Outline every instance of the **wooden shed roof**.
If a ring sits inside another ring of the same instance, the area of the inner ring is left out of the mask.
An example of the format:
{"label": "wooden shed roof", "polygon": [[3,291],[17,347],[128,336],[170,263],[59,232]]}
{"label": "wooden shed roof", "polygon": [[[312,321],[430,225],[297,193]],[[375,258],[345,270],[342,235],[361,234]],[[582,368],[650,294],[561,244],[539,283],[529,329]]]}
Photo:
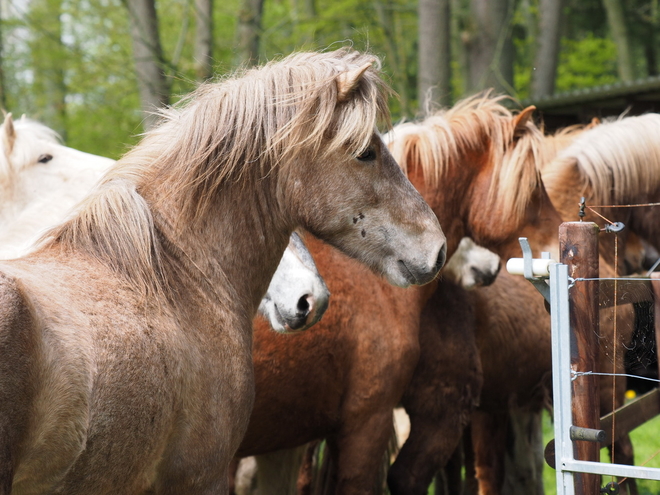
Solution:
{"label": "wooden shed roof", "polygon": [[528,99],[522,102],[524,106],[535,105],[546,126],[550,130],[578,123],[586,123],[595,117],[602,118],[610,116],[617,116],[626,111],[631,115],[637,115],[649,112],[660,112],[660,75],[630,82],[622,82],[595,87],[554,94],[550,96],[536,99]]}

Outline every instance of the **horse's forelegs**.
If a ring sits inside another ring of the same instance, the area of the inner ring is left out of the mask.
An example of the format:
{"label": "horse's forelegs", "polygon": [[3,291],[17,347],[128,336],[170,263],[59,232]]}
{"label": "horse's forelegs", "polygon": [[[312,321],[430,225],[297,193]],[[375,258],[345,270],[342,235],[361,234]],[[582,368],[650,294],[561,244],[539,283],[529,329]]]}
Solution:
{"label": "horse's forelegs", "polygon": [[341,433],[336,437],[337,453],[337,478],[336,495],[364,495],[378,493],[383,489],[386,467],[390,460],[385,458],[388,443],[392,430],[392,410],[385,410],[372,415],[359,424],[346,425]]}
{"label": "horse's forelegs", "polygon": [[422,495],[426,494],[433,477],[439,468],[443,467],[456,448],[460,440],[462,432],[462,426],[459,418],[454,418],[455,414],[450,414],[436,422],[432,419],[423,418],[412,416],[410,436],[399,453],[388,474],[388,486],[392,495]]}
{"label": "horse's forelegs", "polygon": [[479,495],[500,495],[504,479],[504,462],[506,451],[507,430],[509,419],[507,413],[494,414],[483,411],[477,411],[473,415],[471,424],[475,466],[475,473],[479,486]]}

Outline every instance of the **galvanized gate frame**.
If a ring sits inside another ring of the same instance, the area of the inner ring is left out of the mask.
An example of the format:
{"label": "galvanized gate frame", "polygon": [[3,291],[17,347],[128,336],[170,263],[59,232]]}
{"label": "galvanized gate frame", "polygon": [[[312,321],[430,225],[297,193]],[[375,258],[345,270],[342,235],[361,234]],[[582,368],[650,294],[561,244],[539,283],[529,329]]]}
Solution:
{"label": "galvanized gate frame", "polygon": [[[541,260],[534,260],[526,238],[521,238],[520,242],[523,250],[523,261],[525,277],[538,288],[540,284],[549,284],[539,290],[549,302],[551,310],[553,396],[557,495],[575,495],[574,473],[590,473],[600,475],[646,479],[660,481],[660,469],[634,466],[576,460],[574,454],[574,441],[576,428],[573,424],[572,411],[572,382],[574,375],[571,365],[571,332],[569,312],[569,291],[576,281],[569,277],[568,265],[554,262],[547,263],[549,255],[543,252],[543,260],[547,273],[533,272],[532,267]],[[512,273],[520,273],[514,269]]]}

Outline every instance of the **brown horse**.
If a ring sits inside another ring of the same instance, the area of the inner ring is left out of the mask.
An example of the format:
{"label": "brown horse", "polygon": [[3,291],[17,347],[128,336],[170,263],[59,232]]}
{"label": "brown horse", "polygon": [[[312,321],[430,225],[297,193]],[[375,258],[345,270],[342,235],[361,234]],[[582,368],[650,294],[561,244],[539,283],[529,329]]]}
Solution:
{"label": "brown horse", "polygon": [[[479,325],[478,341],[485,379],[480,408],[474,415],[471,426],[479,495],[541,493],[542,447],[540,443],[540,410],[549,399],[550,349],[549,319],[541,309],[540,297],[532,292],[526,281],[503,273],[493,286],[477,291],[477,318],[483,320]],[[539,153],[543,158],[543,179],[552,201],[565,220],[576,220],[580,196],[586,196],[589,204],[606,204],[644,201],[652,197],[651,193],[658,190],[658,169],[651,143],[643,145],[638,138],[645,134],[641,127],[652,128],[649,116],[646,122],[629,126],[629,132],[615,132],[623,123],[606,124],[615,128],[593,125],[588,128],[574,128],[547,139]],[[602,236],[601,276],[614,275],[613,237]],[[618,307],[618,343],[628,343],[632,327],[621,323],[631,315],[631,307]],[[601,340],[612,348],[613,322],[610,309],[601,312]],[[601,353],[600,370],[623,372],[623,353],[621,348],[614,363],[611,353]],[[610,377],[601,382],[601,413],[612,410],[612,381]],[[615,462],[632,463],[632,446],[626,438],[614,450]],[[603,212],[613,220],[629,220],[632,227],[638,211],[612,209]],[[535,252],[556,250],[535,241],[539,236],[530,231],[527,235],[533,243]],[[625,387],[622,379],[617,379],[615,404],[621,404]],[[625,235],[620,237],[620,266],[624,260]],[[590,219],[603,223],[601,219],[591,213]],[[558,158],[552,163],[546,163],[555,153]],[[556,236],[556,227],[548,226],[551,232]],[[631,483],[630,492],[635,494],[635,486]],[[636,231],[644,236],[643,228]]]}
{"label": "brown horse", "polygon": [[[406,494],[424,493],[436,471],[446,463],[459,443],[463,427],[468,421],[475,404],[484,399],[493,371],[484,352],[495,354],[501,361],[495,365],[515,374],[516,360],[522,356],[512,356],[505,338],[484,346],[484,338],[504,331],[496,326],[498,315],[503,315],[504,298],[514,297],[519,293],[531,298],[531,310],[513,315],[509,323],[519,325],[547,317],[543,306],[525,281],[513,280],[506,274],[500,274],[490,290],[501,295],[498,304],[483,311],[475,300],[484,289],[479,289],[469,296],[462,296],[456,291],[450,291],[452,296],[463,300],[463,316],[448,323],[456,328],[451,329],[443,319],[447,312],[440,301],[425,311],[423,335],[435,335],[451,339],[447,346],[424,346],[430,351],[419,359],[418,372],[424,378],[412,381],[402,401],[411,419],[411,434],[390,471],[388,482],[391,492]],[[518,235],[530,237],[535,250],[545,250],[552,245],[560,219],[541,184],[539,171],[543,158],[543,135],[531,122],[527,122],[528,140],[517,129],[511,136],[507,153],[497,152],[502,146],[495,146],[490,154],[477,155],[478,147],[464,136],[491,136],[500,140],[498,127],[492,123],[493,117],[508,111],[497,100],[488,97],[478,100],[482,111],[466,111],[465,104],[459,104],[442,116],[431,116],[421,124],[409,124],[403,146],[391,148],[399,163],[408,163],[409,176],[417,187],[416,173],[426,182],[444,183],[445,177],[438,177],[438,169],[446,168],[445,176],[451,178],[477,163],[485,169],[520,161],[525,156],[526,166],[471,191],[475,193],[463,207],[472,228],[470,234],[477,242],[499,254],[504,259],[519,254]],[[458,160],[444,162],[437,150],[457,142],[462,152]],[[495,242],[491,233],[502,228],[518,234]],[[538,383],[545,371],[543,363],[538,363],[540,371],[524,377],[533,384]],[[484,392],[480,393],[476,386],[481,378],[479,368],[483,366]],[[492,196],[500,198],[494,207],[483,204]],[[525,334],[516,334],[509,338],[522,342],[529,337]],[[445,229],[451,242],[452,224],[447,222]],[[456,356],[456,348],[465,348],[463,355]],[[460,198],[463,192],[459,186],[455,193]],[[528,119],[533,109],[522,112]],[[499,377],[510,382],[512,377]],[[509,398],[504,398],[504,410]]]}
{"label": "brown horse", "polygon": [[374,66],[375,58],[348,50],[296,55],[215,84],[203,85],[178,108],[164,111],[162,121],[135,149],[121,159],[71,219],[52,230],[38,251],[22,259],[0,263],[0,433],[0,493],[135,494],[145,493],[196,494],[227,493],[227,467],[245,432],[253,400],[252,319],[294,227],[301,226],[351,254],[399,285],[433,280],[445,257],[444,237],[435,216],[396,165],[375,130],[377,118],[387,117],[385,90]]}
{"label": "brown horse", "polygon": [[[351,260],[326,245],[308,237],[308,245],[334,298],[322,321],[303,335],[281,336],[270,333],[262,321],[255,324],[255,360],[256,400],[248,431],[238,452],[242,456],[260,454],[301,445],[314,439],[326,438],[332,464],[330,493],[372,493],[381,461],[390,437],[393,407],[397,405],[413,375],[420,353],[419,324],[423,306],[433,291],[427,287],[404,291],[388,286]],[[446,130],[445,140],[428,151],[437,151],[438,162],[424,174],[419,159],[410,159],[405,162],[410,177],[441,221],[449,225],[448,252],[452,253],[466,232],[482,244],[496,245],[514,241],[515,235],[547,198],[542,188],[533,153],[535,141],[543,139],[540,131],[529,122],[530,111],[514,115],[497,101],[488,98],[470,100],[447,115],[430,121]],[[411,151],[417,140],[411,132],[404,142],[395,141]],[[496,226],[491,220],[491,212],[501,212],[500,221]],[[478,383],[468,393],[478,396]],[[435,134],[434,128],[428,128],[428,134]],[[461,424],[452,427],[460,433]]]}

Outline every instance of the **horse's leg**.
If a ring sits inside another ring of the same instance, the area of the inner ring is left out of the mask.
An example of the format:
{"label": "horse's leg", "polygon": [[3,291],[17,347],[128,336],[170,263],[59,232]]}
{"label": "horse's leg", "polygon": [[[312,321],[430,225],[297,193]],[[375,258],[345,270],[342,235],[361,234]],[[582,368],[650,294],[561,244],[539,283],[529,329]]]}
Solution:
{"label": "horse's leg", "polygon": [[462,476],[462,468],[464,464],[464,458],[463,454],[462,441],[459,441],[459,444],[447,462],[445,468],[445,476],[447,487],[447,495],[462,495],[463,490],[462,489],[463,485]]}
{"label": "horse's leg", "polygon": [[463,493],[455,495],[478,495],[479,487],[475,469],[476,465],[474,450],[472,439],[472,428],[471,423],[464,429],[463,437],[461,442],[463,447],[463,460],[465,468],[465,481]]}
{"label": "horse's leg", "polygon": [[376,411],[358,424],[344,424],[341,431],[335,438],[338,451],[337,462],[337,483],[335,494],[340,495],[363,495],[379,493],[379,474],[382,470],[383,459],[386,453],[392,430],[392,409],[387,409],[382,411]]}
{"label": "horse's leg", "polygon": [[257,495],[296,495],[296,484],[303,456],[305,450],[305,446],[295,448],[280,450],[266,454],[255,456],[257,464]]}
{"label": "horse's leg", "polygon": [[[620,373],[625,373],[624,357],[626,344],[630,343],[633,338],[633,327],[631,323],[634,319],[634,308],[630,304],[617,307],[617,338],[614,345],[617,345],[616,360],[613,351],[600,353],[600,367],[601,371]],[[623,405],[625,401],[626,381],[625,377],[603,377],[600,381],[600,412],[602,416]],[[634,456],[633,447],[629,435],[625,435],[609,447],[611,461],[617,464],[634,465]],[[614,334],[614,319],[608,314],[610,310],[601,310],[600,332],[607,337],[610,342],[609,348],[613,350]],[[635,478],[628,478],[621,485],[621,493],[627,495],[637,495],[638,491]]]}
{"label": "horse's leg", "polygon": [[474,330],[475,321],[468,293],[453,284],[443,281],[423,310],[420,331],[420,357],[412,378],[402,398],[402,403],[410,417],[411,431],[388,475],[388,485],[392,494],[426,494],[433,477],[446,463],[459,444],[462,434],[479,399],[482,382],[481,368]]}
{"label": "horse's leg", "polygon": [[315,459],[315,453],[319,445],[320,441],[316,440],[309,443],[304,447],[305,449],[303,456],[302,463],[298,474],[298,478],[296,486],[296,491],[297,495],[313,495],[313,489],[315,465],[314,461]]}
{"label": "horse's leg", "polygon": [[502,492],[508,495],[543,495],[544,491],[543,484],[543,462],[542,411],[534,411],[522,410],[514,407],[509,410],[510,422],[510,430],[505,469],[505,475]]}
{"label": "horse's leg", "polygon": [[506,453],[506,447],[509,419],[507,412],[493,413],[479,410],[472,415],[472,442],[474,451],[475,473],[479,486],[479,495],[501,495],[504,478],[504,461]]}
{"label": "horse's leg", "polygon": [[[611,460],[614,464],[634,465],[634,450],[629,435],[625,434],[613,445],[608,446]],[[613,409],[612,396],[615,391],[613,387],[612,377],[605,377],[600,381],[601,393],[601,416],[608,413]],[[625,378],[619,376],[615,381],[616,395],[614,406],[616,408],[623,406],[625,398]],[[627,478],[620,486],[622,495],[637,495],[638,491],[635,478]]]}

